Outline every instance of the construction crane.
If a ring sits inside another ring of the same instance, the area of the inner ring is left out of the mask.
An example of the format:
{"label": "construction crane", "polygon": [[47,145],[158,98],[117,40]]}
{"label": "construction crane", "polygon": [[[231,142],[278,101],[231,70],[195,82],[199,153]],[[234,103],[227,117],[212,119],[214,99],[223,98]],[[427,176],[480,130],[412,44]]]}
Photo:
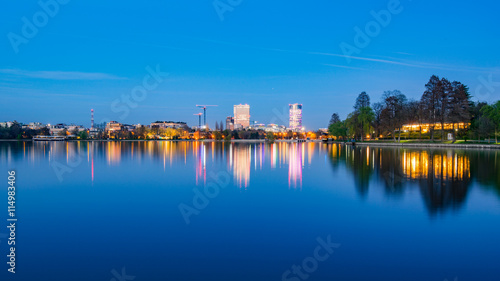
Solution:
{"label": "construction crane", "polygon": [[202,108],[204,112],[203,111],[204,119],[204,125],[206,129],[206,108],[211,106],[215,107],[219,105],[196,105],[196,107]]}
{"label": "construction crane", "polygon": [[201,127],[201,115],[203,115],[203,113],[199,113],[195,114],[192,115],[198,115],[199,117],[199,124],[198,129],[202,128]]}

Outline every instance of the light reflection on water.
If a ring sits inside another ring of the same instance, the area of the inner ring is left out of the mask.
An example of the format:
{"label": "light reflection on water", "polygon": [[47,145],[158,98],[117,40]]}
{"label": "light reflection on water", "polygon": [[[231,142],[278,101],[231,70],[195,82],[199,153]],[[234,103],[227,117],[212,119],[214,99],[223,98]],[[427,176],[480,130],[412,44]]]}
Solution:
{"label": "light reflection on water", "polygon": [[[23,223],[20,232],[20,249],[30,253],[22,256],[28,270],[22,271],[21,280],[35,280],[43,275],[85,280],[102,280],[100,273],[124,266],[141,280],[165,280],[165,271],[174,280],[280,280],[283,271],[310,255],[317,237],[329,235],[343,246],[308,280],[443,280],[447,276],[458,276],[462,280],[496,280],[498,269],[490,261],[498,260],[500,251],[498,219],[500,215],[500,180],[498,150],[464,150],[357,147],[317,143],[236,143],[151,141],[147,142],[0,142],[0,165],[3,170],[14,168],[19,180],[19,210]],[[213,183],[212,175],[220,172],[230,181],[198,214],[191,217],[192,223],[187,226],[178,208],[180,202],[193,206],[197,193]],[[74,264],[86,269],[74,277]],[[421,269],[424,262],[428,269]]]}
{"label": "light reflection on water", "polygon": [[330,166],[335,171],[340,166],[346,167],[353,179],[360,198],[366,196],[371,185],[384,187],[388,195],[398,194],[410,185],[417,183],[432,213],[448,205],[458,206],[464,199],[473,180],[486,188],[492,188],[498,193],[500,182],[498,170],[498,151],[462,150],[426,150],[402,148],[353,147],[336,144],[328,145],[320,143],[288,143],[280,142],[271,144],[255,143],[177,142],[40,142],[3,143],[0,147],[0,160],[9,164],[21,153],[24,160],[33,163],[43,161],[63,161],[69,168],[77,168],[80,162],[89,162],[83,169],[88,166],[92,181],[96,180],[94,158],[103,159],[108,166],[118,166],[126,162],[139,164],[150,159],[160,162],[164,170],[181,166],[187,166],[191,157],[195,164],[194,175],[197,185],[205,185],[207,181],[207,167],[216,162],[223,162],[232,174],[236,186],[245,190],[251,187],[252,176],[256,171],[282,169],[288,169],[287,181],[289,189],[302,189],[304,170],[326,155]]}

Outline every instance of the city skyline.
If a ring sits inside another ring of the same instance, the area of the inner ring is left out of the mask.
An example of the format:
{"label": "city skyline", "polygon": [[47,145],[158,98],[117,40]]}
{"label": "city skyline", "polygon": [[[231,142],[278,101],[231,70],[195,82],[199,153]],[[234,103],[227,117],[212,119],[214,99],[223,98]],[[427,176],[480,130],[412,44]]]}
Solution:
{"label": "city skyline", "polygon": [[[274,125],[278,125],[291,128],[292,129],[296,129],[299,127],[290,125],[292,116],[291,110],[291,106],[296,105],[300,107],[300,114],[293,118],[297,118],[298,126],[302,128],[302,104],[289,104],[288,120],[281,119],[277,122],[272,123],[264,123],[251,119],[250,110],[250,105],[246,104],[240,104],[236,105],[233,105],[233,116],[228,116],[223,120],[211,120],[207,119],[205,125],[205,114],[201,112],[202,113],[192,114],[199,117],[194,118],[199,121],[198,122],[189,126],[190,127],[195,128],[208,126],[209,130],[218,126],[219,122],[225,122],[225,129],[230,128],[229,124],[231,124],[231,130],[236,129],[245,129],[257,124]],[[86,123],[80,124],[72,122],[64,122],[64,119],[60,122],[52,122],[48,123],[40,122],[37,120],[31,120],[27,122],[22,122],[16,119],[0,121],[3,124],[9,124],[15,122],[25,125],[49,126],[62,125],[72,125],[81,126],[85,128],[92,129],[97,125],[105,125],[110,122],[120,123],[134,125],[147,125],[152,124],[159,125],[156,123],[183,123],[187,125],[191,124],[191,121],[173,119],[169,121],[158,121],[162,119],[157,118],[151,120],[158,120],[156,121],[149,121],[142,123],[131,121],[133,122],[126,123],[115,120],[100,120],[103,122],[95,122],[94,113],[94,109],[90,109],[90,118],[88,127]],[[211,123],[217,123],[214,127]]]}
{"label": "city skyline", "polygon": [[[88,109],[96,109],[95,121],[116,120],[125,123],[147,123],[154,119],[184,120],[191,125],[197,125],[194,104],[217,104],[222,108],[230,108],[233,104],[245,103],[254,105],[252,119],[265,123],[286,123],[287,103],[298,100],[307,106],[304,126],[313,129],[327,126],[331,114],[337,111],[343,120],[352,109],[351,101],[364,90],[377,102],[385,91],[398,89],[410,98],[420,98],[428,78],[434,74],[462,82],[470,88],[475,100],[493,102],[498,94],[500,77],[498,51],[500,40],[496,35],[496,3],[490,3],[490,10],[481,5],[452,5],[427,1],[400,1],[389,21],[379,25],[379,33],[372,32],[365,45],[356,44],[367,30],[392,1],[363,1],[359,3],[333,3],[322,1],[306,7],[297,2],[273,3],[258,1],[241,4],[232,11],[225,13],[223,22],[210,2],[193,7],[187,3],[169,3],[165,9],[158,9],[164,2],[154,1],[140,5],[121,3],[123,14],[133,14],[137,20],[131,21],[129,17],[113,17],[111,25],[109,16],[116,8],[115,4],[87,1],[83,3],[71,2],[59,6],[58,12],[25,43],[19,44],[16,53],[8,34],[23,35],[24,17],[31,23],[36,12],[45,10],[35,2],[25,5],[7,4],[6,9],[0,12],[5,23],[0,30],[5,35],[0,49],[5,56],[0,63],[2,102],[9,105],[0,112],[0,120],[35,121],[46,123],[68,122],[88,126]],[[127,97],[151,73],[159,74],[145,95],[129,103]],[[209,123],[224,120],[232,111],[218,109],[209,111]],[[422,13],[432,20],[422,23]],[[86,17],[92,14],[92,22]],[[346,45],[357,49],[345,49]]]}
{"label": "city skyline", "polygon": [[498,280],[500,269],[493,264],[500,256],[500,243],[495,242],[500,232],[500,65],[499,1],[460,2],[423,0],[293,1],[236,0],[176,1],[29,0],[4,2],[0,14],[0,161],[7,185],[4,192],[7,214],[0,235],[0,248],[7,265],[0,280],[248,280],[389,280]]}

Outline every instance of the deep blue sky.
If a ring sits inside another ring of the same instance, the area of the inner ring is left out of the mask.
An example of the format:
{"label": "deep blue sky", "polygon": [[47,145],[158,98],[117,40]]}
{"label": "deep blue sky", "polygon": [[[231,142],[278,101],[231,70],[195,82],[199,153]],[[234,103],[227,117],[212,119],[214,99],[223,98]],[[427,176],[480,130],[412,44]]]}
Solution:
{"label": "deep blue sky", "polygon": [[[378,101],[385,90],[399,89],[410,98],[419,99],[430,76],[434,74],[467,83],[476,99],[492,102],[500,98],[500,86],[477,88],[491,75],[493,81],[500,81],[500,31],[499,4],[495,1],[476,1],[472,3],[401,0],[403,11],[393,16],[389,24],[348,63],[339,46],[343,41],[354,46],[355,26],[362,28],[373,18],[370,12],[385,9],[390,1],[277,1],[245,0],[231,12],[225,13],[223,22],[216,13],[212,0],[196,1],[123,1],[71,0],[68,4],[60,6],[58,13],[25,44],[21,44],[16,55],[8,37],[10,31],[21,36],[22,16],[32,21],[34,13],[42,10],[36,1],[7,1],[0,12],[0,90],[1,96],[0,121],[15,120],[22,122],[38,121],[46,123],[66,122],[90,126],[90,109],[94,107],[96,121],[111,119],[127,123],[149,123],[156,120],[177,120],[197,124],[195,104],[215,104],[220,106],[208,110],[209,125],[232,114],[232,104],[250,103],[252,119],[265,123],[286,119],[286,105],[297,102],[304,104],[303,121],[307,129],[325,128],[332,112],[338,112],[344,119],[351,110],[356,96],[362,91],[367,91],[373,101]],[[125,117],[111,109],[112,101],[130,93],[135,86],[141,85],[147,66],[157,67],[170,75]]]}

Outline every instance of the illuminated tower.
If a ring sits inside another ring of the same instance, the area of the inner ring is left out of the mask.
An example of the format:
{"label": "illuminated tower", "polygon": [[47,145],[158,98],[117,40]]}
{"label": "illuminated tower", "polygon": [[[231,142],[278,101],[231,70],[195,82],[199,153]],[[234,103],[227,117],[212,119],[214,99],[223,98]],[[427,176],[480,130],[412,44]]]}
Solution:
{"label": "illuminated tower", "polygon": [[246,128],[250,126],[250,106],[247,104],[243,105],[242,104],[238,105],[234,105],[234,125],[235,129],[242,129]]}
{"label": "illuminated tower", "polygon": [[95,110],[91,109],[91,129],[95,128],[94,127],[94,111]]}
{"label": "illuminated tower", "polygon": [[298,103],[294,104],[290,104],[289,107],[289,129],[293,131],[301,131],[302,129],[302,104],[296,104]]}

